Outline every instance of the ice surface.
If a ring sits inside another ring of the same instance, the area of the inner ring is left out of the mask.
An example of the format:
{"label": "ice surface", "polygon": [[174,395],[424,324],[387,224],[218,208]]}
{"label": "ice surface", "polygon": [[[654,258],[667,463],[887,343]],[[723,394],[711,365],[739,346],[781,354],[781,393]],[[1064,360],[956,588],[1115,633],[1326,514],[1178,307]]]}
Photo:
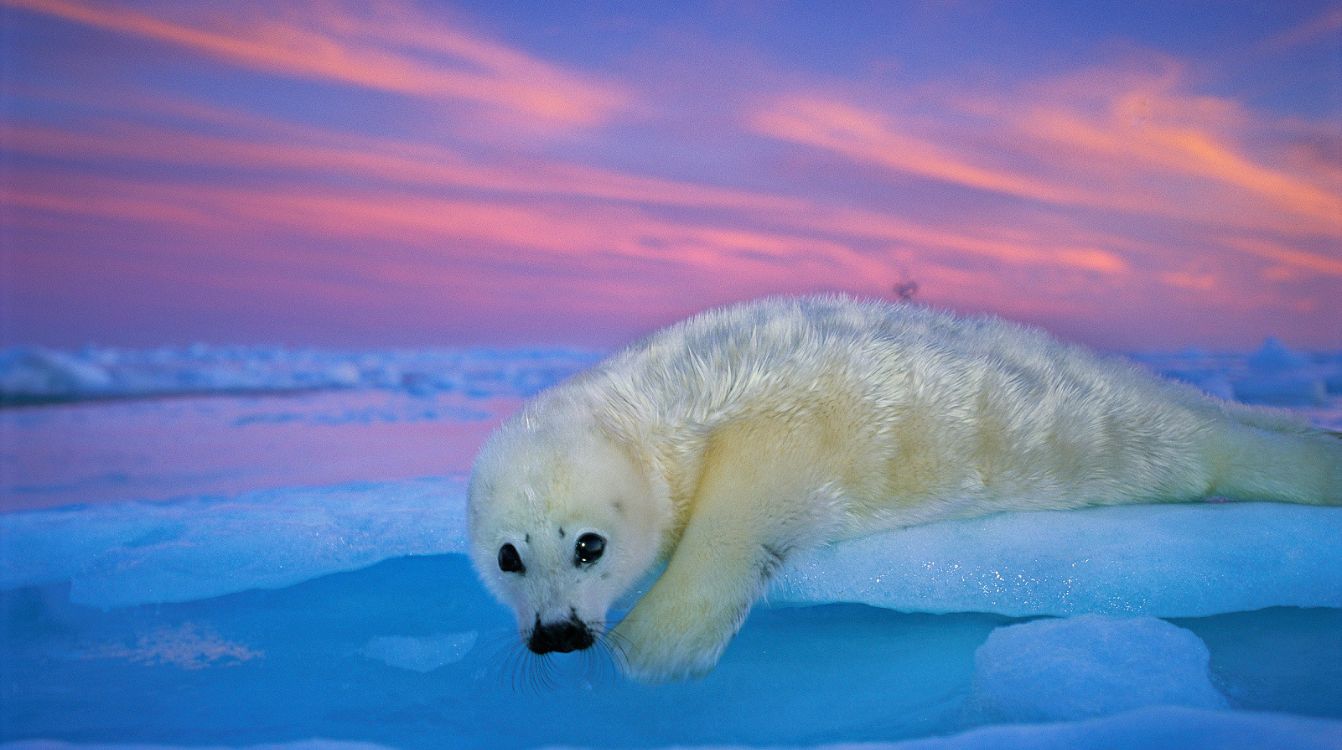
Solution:
{"label": "ice surface", "polygon": [[1262,750],[1269,748],[1300,750],[1337,750],[1342,747],[1342,722],[1267,714],[1231,713],[1176,707],[1157,707],[1132,711],[1109,717],[1067,723],[992,726],[952,736],[898,742],[857,745],[826,745],[827,750],[999,750]]}
{"label": "ice surface", "polygon": [[[774,603],[855,602],[910,612],[988,612],[1017,616],[1093,613],[1193,616],[1284,606],[1342,607],[1342,509],[1259,503],[1212,503],[1195,505],[1133,506],[1061,512],[1015,513],[925,525],[844,542],[798,556],[785,567],[768,595]],[[228,498],[206,497],[163,503],[124,503],[0,515],[0,589],[69,580],[73,601],[101,608],[197,599],[253,588],[273,588],[403,555],[466,551],[464,480],[444,478],[259,491]]]}
{"label": "ice surface", "polygon": [[213,347],[198,345],[183,349],[132,350],[90,347],[70,353],[34,347],[16,347],[0,351],[0,404],[50,403],[76,400],[198,393],[253,393],[340,389],[388,389],[414,393],[463,392],[475,397],[507,395],[528,396],[595,362],[600,356],[597,352],[572,349],[457,349],[342,352],[321,350],[253,347]]}
{"label": "ice surface", "polygon": [[1208,648],[1194,633],[1156,618],[1117,618],[1099,615],[1084,615],[1065,619],[1044,619],[996,629],[976,652],[971,706],[989,720],[1056,721],[1096,717],[1149,706],[1174,705],[1216,709],[1228,706],[1225,697],[1210,683]]}
{"label": "ice surface", "polygon": [[771,601],[809,603],[828,601],[858,602],[904,611],[942,612],[977,611],[1019,616],[1093,613],[1195,616],[1281,605],[1342,607],[1342,509],[1262,503],[1208,503],[1192,505],[1128,506],[1069,511],[1001,514],[982,518],[925,525],[841,543],[803,555],[788,565],[770,592]]}
{"label": "ice surface", "polygon": [[[805,745],[790,743],[789,748],[813,747],[817,750],[1263,750],[1270,748],[1297,750],[1338,750],[1342,745],[1342,722],[1272,714],[1223,712],[1176,707],[1144,708],[1108,717],[1081,721],[1031,725],[1003,725],[977,729],[950,736],[892,742],[832,743]],[[45,740],[34,740],[0,744],[0,750],[188,750],[187,746],[132,744],[87,744]],[[296,742],[240,746],[239,750],[393,750],[387,745],[326,740],[309,740]],[[675,745],[681,750],[743,750],[749,746],[737,743],[729,745]],[[224,745],[205,747],[191,746],[189,750],[224,750]],[[580,750],[581,745],[564,745],[573,750]]]}
{"label": "ice surface", "polygon": [[474,647],[479,635],[475,630],[418,637],[406,636],[382,636],[371,639],[360,652],[365,656],[391,666],[418,672],[428,672],[459,661]]}
{"label": "ice surface", "polygon": [[[224,750],[229,747],[222,745],[200,746],[177,746],[164,744],[118,743],[75,743],[51,740],[25,740],[0,744],[0,750]],[[238,748],[238,750],[394,750],[385,746],[369,743],[314,739],[302,741],[258,744]]]}
{"label": "ice surface", "polygon": [[[963,732],[985,720],[967,706],[976,672],[975,653],[997,631],[1019,621],[986,614],[908,614],[858,605],[756,608],[716,669],[702,680],[658,686],[638,685],[619,679],[603,651],[535,658],[523,649],[510,613],[486,593],[462,554],[400,558],[278,589],[248,591],[206,600],[104,610],[70,604],[66,586],[0,591],[0,707],[6,715],[0,738],[39,737],[194,745],[249,745],[311,736],[361,740],[398,748],[519,750],[544,746],[655,747],[678,745],[805,746],[838,740],[873,742]],[[1231,685],[1236,709],[1287,711],[1342,719],[1342,666],[1336,635],[1342,627],[1342,609],[1279,609],[1179,621],[1207,643],[1218,685]],[[1028,721],[1031,716],[1007,714],[1002,721]],[[1078,653],[1083,666],[1100,658]],[[461,633],[462,643],[442,638]]]}
{"label": "ice surface", "polygon": [[362,483],[323,488],[300,488],[251,492],[232,498],[200,498],[164,503],[124,503],[0,515],[0,589],[70,580],[72,601],[100,608],[205,598],[247,589],[281,587],[337,571],[360,568],[391,557],[465,549],[465,531],[462,517],[463,487],[461,479],[423,479],[384,483]]}
{"label": "ice surface", "polygon": [[[900,748],[1342,747],[1342,510],[1251,503],[1135,507],[999,516],[925,526],[835,545],[794,561],[765,605],[755,607],[717,669],[701,681],[651,687],[621,681],[603,651],[537,658],[522,649],[511,615],[484,592],[464,555],[463,472],[485,432],[529,394],[596,357],[566,352],[334,352],[198,347],[175,350],[0,353],[0,403],[189,393],[235,394],[227,397],[119,400],[0,411],[0,495],[14,512],[0,513],[0,741],[47,737],[93,743],[157,743],[162,747],[440,748],[817,746],[839,741]],[[1298,353],[1274,343],[1252,355],[1193,351],[1140,357],[1148,366],[1225,396],[1302,403],[1291,378],[1307,384],[1300,412],[1320,425],[1342,430],[1342,356]],[[1233,711],[1152,706],[1115,714],[1140,695],[1167,703],[1227,702]],[[1088,712],[1106,716],[1051,724],[1021,723]],[[1024,621],[1042,613],[1071,619]]]}

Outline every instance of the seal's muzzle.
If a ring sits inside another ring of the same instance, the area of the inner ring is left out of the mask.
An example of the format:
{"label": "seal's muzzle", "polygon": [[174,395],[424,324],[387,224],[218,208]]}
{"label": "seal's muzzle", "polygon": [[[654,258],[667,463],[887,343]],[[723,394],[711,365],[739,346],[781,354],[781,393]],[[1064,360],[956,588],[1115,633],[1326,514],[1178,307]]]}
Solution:
{"label": "seal's muzzle", "polygon": [[538,654],[544,654],[553,651],[564,653],[585,649],[593,645],[595,639],[590,629],[582,622],[575,617],[557,623],[541,624],[538,617],[537,622],[527,643],[529,649]]}

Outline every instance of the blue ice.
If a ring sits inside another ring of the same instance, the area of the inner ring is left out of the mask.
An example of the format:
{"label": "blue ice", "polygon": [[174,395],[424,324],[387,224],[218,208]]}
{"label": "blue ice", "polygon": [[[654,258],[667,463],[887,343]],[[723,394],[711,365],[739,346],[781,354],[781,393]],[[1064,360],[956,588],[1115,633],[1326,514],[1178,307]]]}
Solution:
{"label": "blue ice", "polygon": [[[1342,748],[1342,510],[1258,503],[1208,503],[994,516],[922,526],[832,545],[792,561],[711,674],[699,681],[655,687],[621,679],[607,650],[538,658],[523,649],[510,614],[486,594],[464,555],[463,476],[396,475],[391,462],[366,466],[367,480],[350,482],[308,472],[301,487],[260,470],[238,490],[188,491],[169,461],[118,450],[116,428],[150,426],[171,436],[144,444],[161,451],[202,431],[229,451],[260,441],[281,451],[276,467],[333,451],[341,463],[401,434],[392,454],[428,435],[466,446],[464,414],[488,414],[585,366],[593,354],[561,351],[326,352],[197,347],[142,351],[95,349],[62,353],[14,349],[0,356],[0,401],[33,403],[174,393],[327,389],[329,397],[262,400],[177,401],[37,407],[0,412],[0,429],[52,445],[0,444],[8,509],[0,519],[0,748],[236,747],[338,750],[440,748],[812,746],[870,742],[870,748]],[[1226,395],[1294,405],[1319,425],[1342,428],[1342,356],[1299,353],[1271,341],[1253,355],[1191,352],[1142,357],[1149,366]],[[86,477],[57,476],[63,451],[91,435],[111,435]],[[397,395],[375,420],[345,420],[337,433],[325,414],[360,413],[384,390]],[[25,501],[57,496],[57,482],[80,482],[80,505],[46,508]],[[145,470],[155,474],[129,486],[116,477]],[[451,394],[440,405],[422,394]]]}

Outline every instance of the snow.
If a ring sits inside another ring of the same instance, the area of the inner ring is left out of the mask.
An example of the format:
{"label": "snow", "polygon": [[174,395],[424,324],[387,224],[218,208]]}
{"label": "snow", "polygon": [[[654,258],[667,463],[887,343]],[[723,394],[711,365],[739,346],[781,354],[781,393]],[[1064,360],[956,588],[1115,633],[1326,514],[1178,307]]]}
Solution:
{"label": "snow", "polygon": [[789,564],[769,594],[775,603],[858,602],[903,611],[941,612],[978,611],[1014,616],[1065,615],[1082,613],[1145,614],[1167,617],[1195,616],[1282,606],[1342,607],[1342,513],[1338,509],[1261,503],[1211,503],[1196,505],[1132,506],[999,515],[919,526],[841,543],[800,556]]}
{"label": "snow", "polygon": [[[0,402],[26,406],[0,410],[0,738],[4,748],[252,747],[259,748],[806,747],[931,748],[1342,747],[1342,509],[1258,503],[1206,503],[992,516],[916,527],[837,544],[791,561],[712,673],[701,681],[651,687],[624,682],[604,651],[536,659],[521,647],[511,615],[484,592],[465,555],[464,478],[479,440],[526,396],[592,362],[593,353],[557,350],[348,352],[199,347],[152,350],[11,350],[0,354]],[[1290,406],[1319,425],[1342,429],[1342,355],[1297,352],[1271,340],[1256,352],[1144,354],[1139,362],[1222,395]]]}
{"label": "snow", "polygon": [[[1185,617],[1285,606],[1340,607],[1342,598],[1342,515],[1336,509],[1263,503],[1216,503],[1195,505],[1109,507],[1065,512],[1016,513],[924,525],[844,542],[798,556],[783,569],[768,596],[774,604],[860,603],[909,612],[987,612],[1017,617],[1095,612]],[[7,546],[0,558],[0,588],[70,581],[73,602],[103,608],[200,599],[256,588],[278,588],[404,555],[466,552],[465,481],[458,477],[258,491],[227,498],[200,497],[168,502],[95,505],[0,515],[0,534]]]}

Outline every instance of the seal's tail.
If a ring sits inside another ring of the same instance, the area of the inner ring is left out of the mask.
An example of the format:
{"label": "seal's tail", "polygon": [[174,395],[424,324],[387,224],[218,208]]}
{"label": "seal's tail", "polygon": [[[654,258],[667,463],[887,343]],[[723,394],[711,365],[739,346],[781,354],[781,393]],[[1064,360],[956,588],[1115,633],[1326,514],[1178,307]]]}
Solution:
{"label": "seal's tail", "polygon": [[1244,499],[1257,499],[1321,505],[1342,505],[1342,434],[1309,427],[1294,423],[1276,425],[1263,420],[1236,420],[1213,440],[1214,466],[1213,493]]}

